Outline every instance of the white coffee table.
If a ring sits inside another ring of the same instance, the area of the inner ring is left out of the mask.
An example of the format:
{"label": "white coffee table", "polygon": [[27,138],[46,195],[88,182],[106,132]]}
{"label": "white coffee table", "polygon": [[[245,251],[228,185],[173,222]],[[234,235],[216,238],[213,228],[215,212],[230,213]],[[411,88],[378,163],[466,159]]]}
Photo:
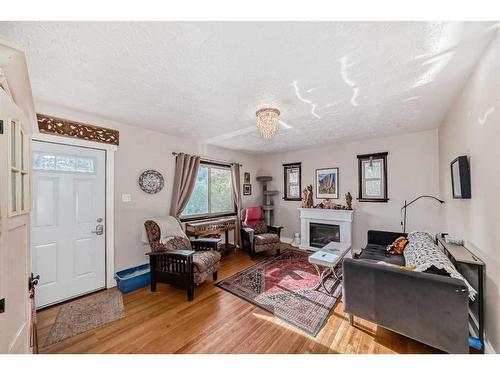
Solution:
{"label": "white coffee table", "polygon": [[[331,290],[329,291],[324,284],[324,281],[331,273],[339,282],[343,276],[335,271],[335,267],[339,264],[350,250],[351,248],[350,244],[343,242],[331,242],[318,251],[309,256],[308,260],[315,268],[319,276],[319,283],[315,288],[322,286],[327,293],[331,295],[335,289],[335,283]],[[321,266],[324,270],[319,270]]]}

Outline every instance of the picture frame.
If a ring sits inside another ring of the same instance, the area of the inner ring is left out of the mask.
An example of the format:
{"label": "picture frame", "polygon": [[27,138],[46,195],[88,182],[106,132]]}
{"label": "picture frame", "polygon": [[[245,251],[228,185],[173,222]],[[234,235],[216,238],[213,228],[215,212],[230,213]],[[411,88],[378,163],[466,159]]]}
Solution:
{"label": "picture frame", "polygon": [[244,172],[244,184],[250,184],[250,172]]}
{"label": "picture frame", "polygon": [[245,183],[244,185],[243,183],[243,195],[246,196],[251,195],[251,184],[249,184]]}
{"label": "picture frame", "polygon": [[339,168],[325,168],[321,169],[316,169],[316,199],[339,199]]}
{"label": "picture frame", "polygon": [[470,172],[468,159],[466,155],[460,156],[455,159],[450,163],[451,173],[452,197],[455,199],[471,199],[471,189]]}

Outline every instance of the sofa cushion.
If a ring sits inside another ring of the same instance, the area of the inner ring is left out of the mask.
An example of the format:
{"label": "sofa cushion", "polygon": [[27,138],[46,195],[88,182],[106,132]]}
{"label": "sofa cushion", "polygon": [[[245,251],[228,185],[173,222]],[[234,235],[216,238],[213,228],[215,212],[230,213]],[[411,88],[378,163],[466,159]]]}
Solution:
{"label": "sofa cushion", "polygon": [[194,271],[197,272],[202,273],[206,270],[210,268],[221,260],[221,254],[216,251],[212,250],[210,251],[196,251],[193,255],[193,263],[195,268]]}
{"label": "sofa cushion", "polygon": [[278,235],[273,233],[263,233],[261,234],[256,234],[254,238],[255,238],[255,244],[257,245],[261,245],[279,243],[280,239]]}
{"label": "sofa cushion", "polygon": [[405,260],[403,255],[397,254],[391,254],[387,252],[385,246],[372,244],[368,244],[359,257],[359,259],[365,260],[384,261],[384,262],[401,266],[405,266]]}
{"label": "sofa cushion", "polygon": [[267,224],[263,220],[253,224],[244,224],[245,227],[248,227],[253,229],[255,234],[262,234],[267,232]]}

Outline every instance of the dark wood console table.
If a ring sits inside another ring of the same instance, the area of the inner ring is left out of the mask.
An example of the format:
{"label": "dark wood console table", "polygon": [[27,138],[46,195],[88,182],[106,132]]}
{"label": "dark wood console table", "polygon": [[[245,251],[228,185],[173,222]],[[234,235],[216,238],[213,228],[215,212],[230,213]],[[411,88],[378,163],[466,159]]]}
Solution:
{"label": "dark wood console table", "polygon": [[480,340],[482,348],[479,352],[484,353],[484,289],[485,267],[485,263],[466,248],[464,246],[451,244],[446,242],[443,234],[436,234],[436,243],[444,252],[447,257],[451,260],[455,267],[471,285],[477,291],[477,295],[474,301],[469,299],[469,316],[470,334]]}
{"label": "dark wood console table", "polygon": [[237,217],[230,216],[232,217],[225,217],[214,219],[197,221],[187,222],[186,225],[186,235],[196,237],[194,238],[205,237],[224,233],[225,241],[219,248],[221,253],[226,253],[230,251],[234,251],[237,247],[233,244],[229,243],[229,231],[233,229],[236,238],[236,223]]}

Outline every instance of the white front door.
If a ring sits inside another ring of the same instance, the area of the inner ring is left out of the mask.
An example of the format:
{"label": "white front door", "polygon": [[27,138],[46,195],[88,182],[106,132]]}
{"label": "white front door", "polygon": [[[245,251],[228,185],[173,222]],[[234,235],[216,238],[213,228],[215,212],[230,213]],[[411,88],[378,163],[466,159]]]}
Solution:
{"label": "white front door", "polygon": [[36,296],[36,304],[37,308],[46,306],[90,292],[104,288],[106,275],[105,268],[105,152],[102,150],[34,141],[32,162],[33,173],[32,252],[32,263],[33,273],[40,276]]}

